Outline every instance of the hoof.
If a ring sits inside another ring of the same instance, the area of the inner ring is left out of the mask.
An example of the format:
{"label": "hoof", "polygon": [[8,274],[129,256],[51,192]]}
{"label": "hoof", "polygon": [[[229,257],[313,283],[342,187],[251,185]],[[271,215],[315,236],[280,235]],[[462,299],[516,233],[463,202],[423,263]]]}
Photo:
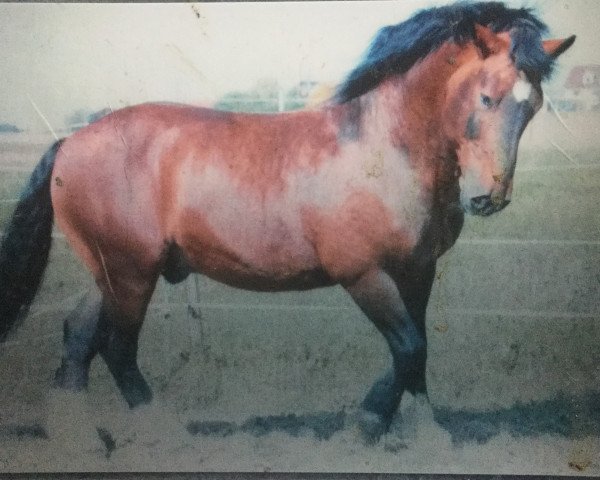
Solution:
{"label": "hoof", "polygon": [[388,430],[390,422],[379,415],[373,412],[362,410],[358,412],[356,419],[361,436],[364,443],[368,445],[375,445]]}
{"label": "hoof", "polygon": [[402,400],[398,417],[400,421],[394,430],[404,444],[416,446],[423,444],[435,445],[438,449],[449,448],[451,444],[451,435],[436,422],[434,412],[432,406],[426,396],[422,394],[413,395],[407,392]]}
{"label": "hoof", "polygon": [[115,377],[120,390],[124,398],[131,409],[141,406],[147,405],[152,402],[153,396],[151,389],[139,371],[137,367],[124,375]]}
{"label": "hoof", "polygon": [[135,388],[123,393],[123,394],[130,409],[134,409],[142,407],[151,404],[153,399],[153,394],[149,387],[145,383],[139,385]]}
{"label": "hoof", "polygon": [[62,364],[55,372],[53,386],[54,388],[73,392],[79,392],[87,388],[88,378],[87,369],[83,366],[63,360]]}

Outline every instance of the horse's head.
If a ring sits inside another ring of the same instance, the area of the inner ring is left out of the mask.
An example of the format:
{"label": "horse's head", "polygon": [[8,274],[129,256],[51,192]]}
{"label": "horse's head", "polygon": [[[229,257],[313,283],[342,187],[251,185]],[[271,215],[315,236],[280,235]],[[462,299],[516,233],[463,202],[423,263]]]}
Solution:
{"label": "horse's head", "polygon": [[[445,124],[451,125],[449,134],[457,146],[458,165],[460,169],[460,201],[465,212],[480,215],[489,215],[502,209],[510,202],[519,140],[528,123],[542,106],[543,100],[541,81],[549,73],[553,61],[573,44],[575,37],[562,40],[537,41],[515,48],[515,32],[494,33],[486,27],[476,26],[475,42],[463,51],[460,59],[448,59],[461,63],[449,81],[445,115]],[[524,48],[535,49],[524,53]]]}

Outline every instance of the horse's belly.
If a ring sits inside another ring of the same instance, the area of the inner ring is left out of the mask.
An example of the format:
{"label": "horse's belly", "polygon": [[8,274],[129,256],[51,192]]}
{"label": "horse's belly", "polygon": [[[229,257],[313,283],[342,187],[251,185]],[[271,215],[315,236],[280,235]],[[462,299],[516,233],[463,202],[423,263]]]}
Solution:
{"label": "horse's belly", "polygon": [[212,279],[234,287],[253,291],[270,292],[297,290],[305,290],[333,285],[335,282],[328,277],[323,270],[317,269],[306,271],[302,271],[272,274],[271,272],[260,272],[255,269],[237,265],[224,268],[221,264],[213,268],[209,265],[205,265],[199,269],[199,273],[203,274]]}
{"label": "horse's belly", "polygon": [[332,284],[331,280],[317,262],[292,254],[284,256],[265,247],[262,253],[255,248],[247,252],[230,248],[225,245],[206,242],[199,239],[188,238],[183,245],[184,254],[192,269],[213,279],[235,287],[259,291],[280,291],[297,289],[301,290],[315,288]]}
{"label": "horse's belly", "polygon": [[294,216],[288,213],[287,218],[275,212],[266,212],[249,208],[240,211],[230,203],[220,205],[212,204],[210,209],[199,211],[189,210],[183,213],[175,239],[192,269],[224,283],[237,287],[255,290],[281,290],[314,288],[330,284],[330,280],[320,266],[316,252],[303,235],[299,221],[295,221]]}

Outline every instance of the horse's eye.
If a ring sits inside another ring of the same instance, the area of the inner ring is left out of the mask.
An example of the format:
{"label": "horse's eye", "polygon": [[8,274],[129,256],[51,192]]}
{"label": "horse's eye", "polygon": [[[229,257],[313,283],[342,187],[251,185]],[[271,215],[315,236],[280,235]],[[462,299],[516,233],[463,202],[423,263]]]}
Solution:
{"label": "horse's eye", "polygon": [[481,97],[481,104],[486,108],[493,108],[491,107],[495,106],[496,102],[489,96],[482,94]]}

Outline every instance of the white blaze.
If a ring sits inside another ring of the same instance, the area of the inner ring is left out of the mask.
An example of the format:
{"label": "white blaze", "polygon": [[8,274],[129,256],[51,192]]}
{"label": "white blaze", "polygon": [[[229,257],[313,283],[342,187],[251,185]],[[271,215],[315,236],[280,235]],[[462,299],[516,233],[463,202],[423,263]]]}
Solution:
{"label": "white blaze", "polygon": [[519,79],[514,85],[512,90],[512,94],[518,103],[529,99],[531,92],[532,88],[532,84],[522,79]]}

